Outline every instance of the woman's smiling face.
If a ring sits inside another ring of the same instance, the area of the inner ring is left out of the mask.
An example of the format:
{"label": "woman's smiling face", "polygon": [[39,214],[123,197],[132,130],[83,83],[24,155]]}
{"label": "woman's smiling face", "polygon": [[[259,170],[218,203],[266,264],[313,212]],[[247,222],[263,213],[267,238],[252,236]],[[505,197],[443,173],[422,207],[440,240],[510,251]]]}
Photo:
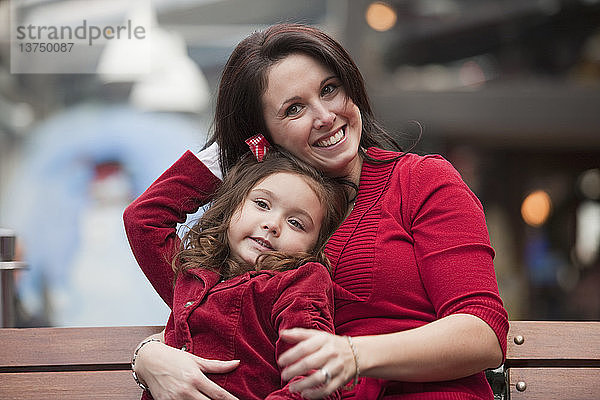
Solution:
{"label": "woman's smiling face", "polygon": [[362,126],[360,111],[351,99],[347,97],[339,79],[332,71],[311,57],[303,54],[291,54],[271,67],[267,75],[267,86],[262,98],[264,120],[274,142],[283,147],[301,159],[327,174],[336,177],[346,177],[357,183],[360,176],[362,161],[358,153]]}

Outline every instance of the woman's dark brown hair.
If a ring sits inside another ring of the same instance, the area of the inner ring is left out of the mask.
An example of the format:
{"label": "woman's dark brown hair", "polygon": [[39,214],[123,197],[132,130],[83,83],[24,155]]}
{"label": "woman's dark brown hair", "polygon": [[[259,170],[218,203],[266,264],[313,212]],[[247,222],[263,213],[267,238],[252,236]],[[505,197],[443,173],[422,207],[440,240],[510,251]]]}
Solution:
{"label": "woman's dark brown hair", "polygon": [[224,68],[218,92],[212,136],[209,143],[218,142],[220,149],[221,170],[226,174],[247,149],[244,140],[258,133],[262,133],[273,144],[264,120],[262,98],[266,88],[269,68],[291,54],[300,53],[310,56],[334,72],[340,80],[348,97],[357,105],[361,113],[362,121],[361,150],[374,146],[401,150],[399,145],[384,130],[375,120],[366,91],[362,75],[346,50],[336,41],[324,32],[311,26],[296,24],[279,24],[252,34],[239,43],[230,56]]}
{"label": "woman's dark brown hair", "polygon": [[[221,274],[225,279],[253,270],[284,270],[296,268],[302,264],[311,261],[319,262],[330,268],[324,252],[326,241],[334,232],[342,221],[347,210],[348,198],[344,185],[332,178],[323,176],[314,168],[296,158],[283,149],[277,149],[274,145],[260,164],[248,150],[241,156],[241,160],[229,171],[214,197],[213,203],[200,219],[183,237],[181,248],[174,258],[172,263],[176,274],[189,269],[201,267],[213,270]],[[325,211],[320,231],[315,246],[310,252],[290,254],[279,252],[268,252],[258,258],[256,265],[246,265],[231,257],[227,236],[227,232],[232,215],[242,204],[252,189],[263,180],[273,174],[282,172],[295,174],[303,177],[316,194]]]}

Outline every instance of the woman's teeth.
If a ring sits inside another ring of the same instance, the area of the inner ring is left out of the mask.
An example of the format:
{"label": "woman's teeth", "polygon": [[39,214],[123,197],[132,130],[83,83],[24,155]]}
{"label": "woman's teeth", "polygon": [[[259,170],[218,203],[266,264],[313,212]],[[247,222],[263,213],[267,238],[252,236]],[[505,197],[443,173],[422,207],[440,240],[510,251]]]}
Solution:
{"label": "woman's teeth", "polygon": [[328,147],[338,143],[339,142],[343,139],[344,135],[344,128],[341,128],[337,133],[333,135],[326,139],[316,143],[317,148],[318,147]]}

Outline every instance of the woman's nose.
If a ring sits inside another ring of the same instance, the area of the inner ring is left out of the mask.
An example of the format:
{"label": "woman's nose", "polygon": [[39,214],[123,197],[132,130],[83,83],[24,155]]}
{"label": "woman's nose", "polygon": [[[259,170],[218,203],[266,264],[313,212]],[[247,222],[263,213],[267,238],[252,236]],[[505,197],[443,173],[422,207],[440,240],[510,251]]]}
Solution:
{"label": "woman's nose", "polygon": [[327,108],[323,106],[316,107],[314,122],[314,129],[321,129],[331,127],[336,117],[335,113],[334,113]]}

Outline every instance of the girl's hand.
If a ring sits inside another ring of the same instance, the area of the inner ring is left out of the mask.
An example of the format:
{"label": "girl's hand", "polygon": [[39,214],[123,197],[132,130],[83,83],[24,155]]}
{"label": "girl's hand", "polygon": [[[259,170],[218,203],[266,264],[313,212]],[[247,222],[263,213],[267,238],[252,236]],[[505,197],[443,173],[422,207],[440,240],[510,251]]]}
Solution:
{"label": "girl's hand", "polygon": [[138,354],[135,366],[136,373],[149,389],[154,400],[204,400],[208,399],[215,400],[236,400],[238,399],[207,378],[203,372],[218,373],[225,373],[237,368],[239,360],[229,361],[208,360],[158,342],[152,342],[145,345]]}
{"label": "girl's hand", "polygon": [[[297,376],[307,376],[302,379],[290,384],[290,391],[301,394],[304,398],[315,399],[325,397],[354,378],[356,371],[352,350],[346,338],[321,331],[301,328],[280,331],[280,337],[288,343],[298,343],[279,357],[278,364],[282,369],[282,379],[288,381]],[[327,377],[325,371],[329,372],[331,378],[327,383]]]}

